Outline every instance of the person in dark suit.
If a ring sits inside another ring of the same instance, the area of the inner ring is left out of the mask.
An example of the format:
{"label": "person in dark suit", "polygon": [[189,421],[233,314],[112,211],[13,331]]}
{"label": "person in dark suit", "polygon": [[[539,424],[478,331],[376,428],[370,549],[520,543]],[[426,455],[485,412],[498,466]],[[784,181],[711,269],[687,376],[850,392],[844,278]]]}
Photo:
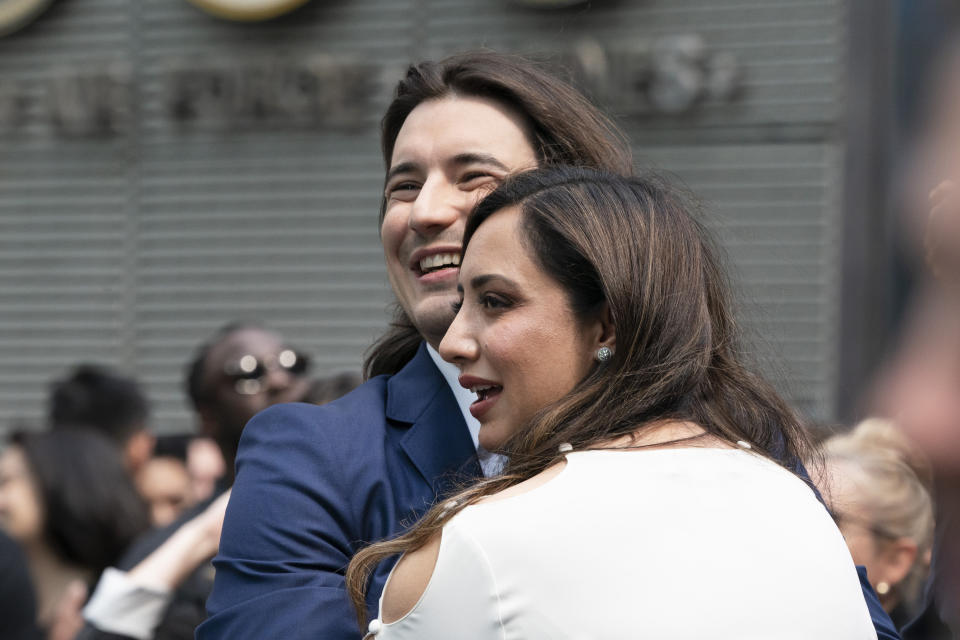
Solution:
{"label": "person in dark suit", "polygon": [[193,637],[195,628],[205,618],[205,601],[212,587],[213,571],[208,562],[217,549],[227,491],[233,479],[233,461],[243,427],[254,414],[275,403],[300,400],[311,386],[306,376],[308,358],[289,347],[280,336],[256,324],[230,322],[198,348],[187,368],[186,389],[195,410],[203,435],[214,438],[223,454],[227,470],[213,496],[200,503],[170,525],[149,532],[132,545],[114,567],[108,569],[83,612],[87,623],[78,636],[79,640],[118,638],[153,638],[167,640],[185,640]]}
{"label": "person in dark suit", "polygon": [[[399,303],[392,327],[374,346],[364,368],[369,381],[340,400],[322,407],[303,405],[275,406],[256,416],[245,428],[236,463],[237,474],[217,557],[215,586],[207,605],[209,617],[197,630],[198,640],[221,638],[357,638],[360,633],[344,587],[344,571],[351,557],[365,545],[401,533],[464,476],[496,473],[499,460],[477,446],[478,425],[466,409],[476,397],[457,385],[457,370],[435,352],[453,317],[463,230],[467,215],[480,198],[513,172],[558,163],[632,173],[630,149],[621,133],[576,90],[529,61],[492,52],[457,54],[440,62],[425,62],[412,66],[400,82],[382,123],[382,149],[387,171],[379,225],[389,278]],[[897,637],[868,584],[863,588],[881,638]],[[373,572],[366,605],[373,615],[390,563]]]}

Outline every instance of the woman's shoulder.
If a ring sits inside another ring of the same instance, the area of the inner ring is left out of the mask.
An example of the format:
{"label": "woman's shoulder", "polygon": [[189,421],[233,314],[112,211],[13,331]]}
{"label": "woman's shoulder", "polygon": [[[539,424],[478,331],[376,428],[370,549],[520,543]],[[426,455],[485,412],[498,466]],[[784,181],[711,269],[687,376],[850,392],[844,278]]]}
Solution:
{"label": "woman's shoulder", "polygon": [[[443,544],[456,544],[456,540],[464,537],[463,529],[469,529],[468,519],[462,518],[462,512],[447,523],[441,531],[432,535],[424,545],[413,551],[403,554],[392,572],[384,589],[381,610],[381,621],[389,624],[401,619],[416,607],[424,596],[437,570]],[[562,473],[566,465],[565,461],[561,460],[533,477],[483,498],[464,510],[470,510],[472,506],[494,503],[527,493],[545,485]],[[466,546],[475,545],[475,541],[465,541]]]}
{"label": "woman's shoulder", "polygon": [[434,573],[441,548],[442,532],[437,532],[420,548],[403,554],[390,576],[384,590],[380,614],[381,621],[388,624],[396,622],[413,610],[424,594]]}

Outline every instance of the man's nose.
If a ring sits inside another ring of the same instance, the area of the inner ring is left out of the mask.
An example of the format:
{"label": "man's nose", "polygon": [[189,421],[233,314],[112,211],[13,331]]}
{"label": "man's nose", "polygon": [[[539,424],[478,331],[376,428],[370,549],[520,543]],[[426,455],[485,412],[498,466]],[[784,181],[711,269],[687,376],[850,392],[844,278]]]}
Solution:
{"label": "man's nose", "polygon": [[290,387],[293,381],[293,375],[281,366],[276,364],[268,368],[264,380],[264,385],[268,393],[278,394]]}
{"label": "man's nose", "polygon": [[429,237],[438,234],[456,222],[461,216],[465,216],[469,211],[470,205],[468,195],[444,179],[429,178],[423,185],[412,206],[408,225],[420,235]]}

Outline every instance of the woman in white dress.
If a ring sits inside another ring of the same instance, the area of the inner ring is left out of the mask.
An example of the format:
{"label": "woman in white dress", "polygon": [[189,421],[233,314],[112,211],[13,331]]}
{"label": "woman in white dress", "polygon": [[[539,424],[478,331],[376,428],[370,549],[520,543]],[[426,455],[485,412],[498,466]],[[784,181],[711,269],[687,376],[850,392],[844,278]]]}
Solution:
{"label": "woman in white dress", "polygon": [[478,483],[431,510],[414,528],[396,540],[375,544],[355,556],[346,578],[361,617],[366,576],[376,563],[403,552],[382,594],[379,617],[370,622],[368,636],[377,640],[618,638],[855,639],[876,638],[853,563],[838,529],[807,483],[783,466],[809,452],[797,418],[770,387],[740,364],[727,285],[707,237],[681,194],[654,177],[625,178],[593,170],[556,167],[521,174],[508,180],[479,205],[467,222],[459,281],[463,296],[459,312],[440,346],[441,355],[461,368],[460,383],[479,394],[470,411],[481,422],[480,445],[510,456],[502,475]]}

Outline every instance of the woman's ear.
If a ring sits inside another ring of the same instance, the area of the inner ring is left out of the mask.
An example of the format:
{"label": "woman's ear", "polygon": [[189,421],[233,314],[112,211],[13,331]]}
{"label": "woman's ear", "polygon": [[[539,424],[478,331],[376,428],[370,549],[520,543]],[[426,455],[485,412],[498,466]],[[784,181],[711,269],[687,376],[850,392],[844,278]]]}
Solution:
{"label": "woman's ear", "polygon": [[602,314],[602,320],[604,332],[603,338],[604,340],[604,345],[614,349],[616,345],[616,333],[611,311],[609,305],[604,302]]}
{"label": "woman's ear", "polygon": [[916,559],[919,552],[917,543],[913,539],[906,537],[901,537],[889,542],[881,553],[881,569],[882,579],[892,585],[898,584],[908,575]]}
{"label": "woman's ear", "polygon": [[595,350],[605,346],[615,351],[616,343],[616,333],[610,309],[608,303],[603,303],[602,307],[594,320],[592,328],[593,349]]}

